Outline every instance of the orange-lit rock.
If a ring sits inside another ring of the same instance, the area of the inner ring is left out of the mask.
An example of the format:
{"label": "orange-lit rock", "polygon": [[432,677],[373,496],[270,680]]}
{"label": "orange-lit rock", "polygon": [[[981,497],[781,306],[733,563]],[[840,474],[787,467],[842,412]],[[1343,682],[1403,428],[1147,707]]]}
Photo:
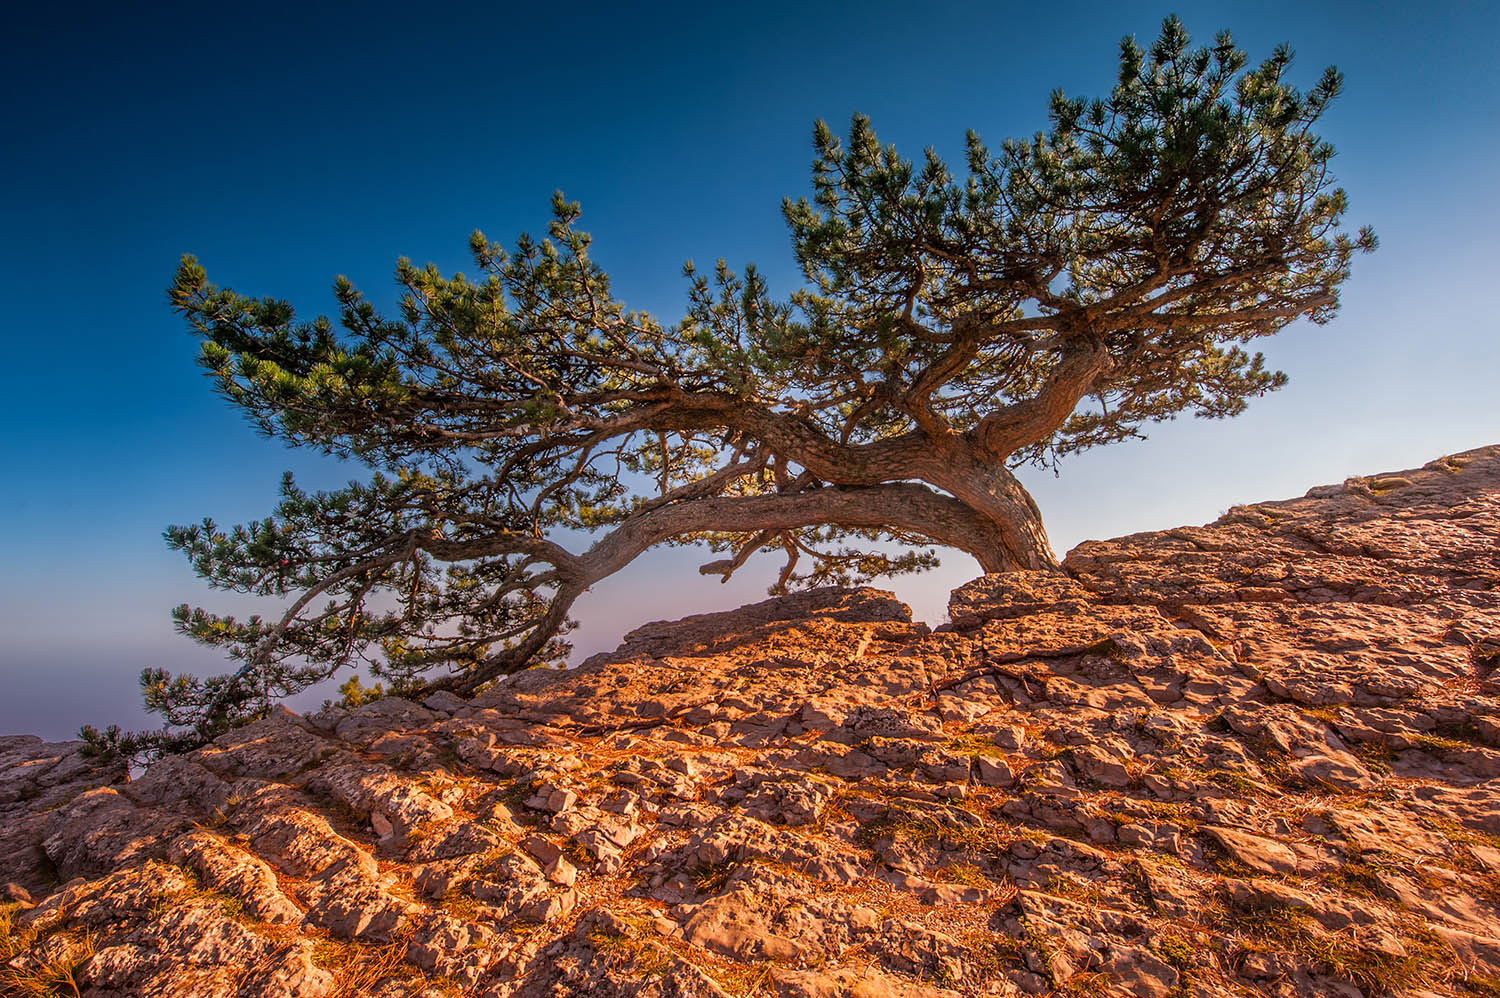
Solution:
{"label": "orange-lit rock", "polygon": [[1491,671],[1500,665],[1500,448],[1484,448],[1412,470],[1312,490],[1306,498],[1236,508],[1215,523],[1080,545],[1057,575],[986,576],[953,593],[951,622],[932,631],[886,592],[824,590],[636,629],[619,649],[569,671],[524,672],[466,703],[448,695],[299,717],[286,711],[128,781],[64,745],[0,738],[0,876],[12,927],[5,971],[13,983],[64,967],[86,995],[668,996],[921,996],[1101,993],[1151,996],[1481,994],[1500,979],[1500,705]]}

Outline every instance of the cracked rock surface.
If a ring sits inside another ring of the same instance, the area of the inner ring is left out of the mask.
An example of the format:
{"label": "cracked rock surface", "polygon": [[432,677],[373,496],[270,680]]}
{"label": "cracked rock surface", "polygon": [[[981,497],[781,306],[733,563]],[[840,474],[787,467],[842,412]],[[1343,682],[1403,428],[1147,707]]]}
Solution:
{"label": "cracked rock surface", "polygon": [[0,737],[0,992],[130,996],[770,996],[790,998],[936,998],[961,995],[1308,996],[1500,996],[1500,686],[1500,446],[1311,491],[1305,498],[1239,507],[1212,524],[1081,544],[1058,572],[984,576],[952,594],[951,622],[932,631],[884,591],[825,589],[637,629],[618,649],[571,670],[522,672],[468,702],[445,694],[301,716],[282,710],[193,753],[162,760],[134,779],[80,755],[78,744]]}

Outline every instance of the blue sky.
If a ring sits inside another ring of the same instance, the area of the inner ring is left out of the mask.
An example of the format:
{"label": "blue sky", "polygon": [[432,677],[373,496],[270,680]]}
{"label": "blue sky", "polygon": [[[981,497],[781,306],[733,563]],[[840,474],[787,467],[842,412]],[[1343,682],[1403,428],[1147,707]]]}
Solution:
{"label": "blue sky", "polygon": [[[576,4],[520,9],[399,5],[77,5],[46,15],[36,5],[8,15],[0,221],[1,363],[0,600],[0,729],[66,737],[82,722],[144,725],[134,678],[147,665],[213,673],[220,659],[174,634],[167,610],[182,601],[225,607],[160,540],[162,527],[211,515],[224,524],[265,514],[284,468],[312,486],[336,485],[362,472],[261,439],[212,393],[194,362],[195,345],[166,306],[164,289],[181,252],[197,253],[215,282],[288,299],[309,314],[331,307],[330,280],[346,273],[379,301],[392,301],[391,266],[399,254],[461,270],[474,227],[501,241],[544,226],[552,189],[579,200],[618,295],[671,321],[681,312],[683,260],[755,262],[781,292],[798,278],[778,204],[807,191],[814,118],[842,127],[855,110],[869,114],[882,138],[915,155],[926,144],[953,155],[972,126],[992,143],[1042,128],[1048,91],[1101,94],[1112,80],[1119,37],[1151,38],[1170,7],[1132,3],[770,4],[744,6]],[[1176,7],[1198,41],[1227,26],[1255,60],[1289,40],[1305,85],[1329,62],[1345,71],[1346,92],[1324,121],[1354,223],[1375,226],[1383,248],[1357,261],[1340,319],[1328,327],[1293,326],[1264,347],[1292,383],[1230,423],[1187,420],[1155,429],[1150,440],[1081,455],[1052,474],[1028,474],[1059,552],[1082,540],[1211,519],[1235,503],[1290,496],[1352,474],[1409,467],[1443,453],[1500,441],[1500,341],[1492,298],[1500,208],[1493,172],[1500,147],[1500,74],[1494,47],[1500,12],[1493,4],[1209,3]],[[662,551],[602,585],[578,605],[580,653],[612,645],[632,624],[760,599],[773,571],[770,562],[723,587],[703,584],[691,552]],[[934,574],[895,585],[925,618],[939,619],[948,590],[978,571],[956,553]]]}

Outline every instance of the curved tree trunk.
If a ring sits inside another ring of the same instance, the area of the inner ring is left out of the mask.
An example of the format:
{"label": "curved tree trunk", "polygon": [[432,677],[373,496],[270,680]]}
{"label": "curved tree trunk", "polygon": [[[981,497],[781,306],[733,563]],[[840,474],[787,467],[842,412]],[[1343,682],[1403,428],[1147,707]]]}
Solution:
{"label": "curved tree trunk", "polygon": [[1101,344],[1091,340],[1074,346],[1057,366],[1038,398],[997,410],[970,433],[916,431],[859,445],[836,441],[802,419],[729,396],[700,396],[667,414],[660,425],[675,430],[729,425],[806,469],[821,481],[844,486],[868,486],[907,481],[924,481],[950,493],[990,522],[994,541],[1006,554],[998,559],[972,551],[988,571],[1057,569],[1059,562],[1050,545],[1035,501],[1004,464],[1014,450],[1043,438],[1065,420],[1094,379],[1111,363]]}
{"label": "curved tree trunk", "polygon": [[991,524],[998,542],[1006,551],[1009,563],[999,568],[986,567],[986,572],[1014,570],[1057,570],[1059,563],[1048,538],[1036,503],[1018,479],[1006,467],[980,460],[964,448],[954,448],[928,480],[947,490]]}
{"label": "curved tree trunk", "polygon": [[[675,413],[674,430],[686,423],[735,423],[825,484],[804,490],[744,496],[681,493],[680,498],[630,514],[587,551],[575,556],[542,539],[530,539],[534,554],[555,566],[559,584],[546,612],[518,645],[499,652],[474,669],[443,684],[467,693],[498,676],[521,670],[563,628],[572,603],[588,588],[624,568],[645,550],[673,538],[700,532],[763,534],[823,525],[903,531],[973,555],[986,573],[1022,570],[1053,571],[1059,567],[1034,500],[991,447],[999,437],[998,424],[985,433],[931,435],[921,430],[859,446],[833,440],[793,417],[748,405],[732,415],[718,403],[686,417]],[[1014,421],[1028,424],[1056,419],[1054,414],[1020,406]],[[730,573],[743,558],[703,565],[704,574]],[[1059,371],[1076,379],[1097,361],[1092,356],[1072,370]]]}
{"label": "curved tree trunk", "polygon": [[[1013,476],[1001,469],[988,490],[980,493],[989,507],[982,513],[962,497],[946,495],[920,484],[907,482],[857,487],[824,487],[799,493],[710,498],[656,508],[627,518],[591,548],[558,567],[564,578],[546,613],[520,644],[497,653],[477,668],[434,684],[469,694],[488,680],[522,669],[564,625],[569,608],[587,588],[624,568],[644,551],[671,538],[702,531],[762,532],[829,524],[874,529],[895,529],[922,535],[943,546],[957,548],[975,557],[986,573],[1056,567],[1034,503]],[[716,564],[701,569],[710,574],[722,569]],[[1014,520],[997,520],[998,515],[1015,516]]]}
{"label": "curved tree trunk", "polygon": [[1017,562],[1011,547],[992,520],[959,499],[911,481],[859,487],[822,487],[803,492],[737,497],[718,497],[662,507],[627,519],[578,558],[588,585],[616,572],[649,547],[684,534],[707,531],[752,532],[829,525],[875,529],[896,529],[929,537],[937,544],[958,548],[971,554],[990,572],[1031,566]]}
{"label": "curved tree trunk", "polygon": [[586,587],[570,583],[562,586],[553,597],[546,613],[519,644],[491,656],[479,666],[466,672],[452,675],[428,684],[431,689],[450,689],[463,695],[472,696],[480,686],[500,676],[520,671],[528,666],[534,657],[545,648],[548,642],[562,630],[567,621],[567,613]]}

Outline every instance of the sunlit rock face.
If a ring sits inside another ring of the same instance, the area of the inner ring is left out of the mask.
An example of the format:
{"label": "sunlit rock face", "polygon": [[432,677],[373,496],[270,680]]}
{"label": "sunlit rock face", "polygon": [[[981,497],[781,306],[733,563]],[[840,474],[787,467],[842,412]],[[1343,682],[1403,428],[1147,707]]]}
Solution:
{"label": "sunlit rock face", "polygon": [[985,576],[953,593],[950,624],[929,630],[887,592],[828,589],[636,629],[619,649],[572,670],[523,672],[468,702],[442,693],[421,704],[395,699],[303,717],[282,711],[194,753],[161,761],[135,780],[79,756],[77,745],[0,738],[0,880],[5,886],[3,994],[49,980],[59,993],[104,996],[886,996],[1104,994],[1152,996],[1489,994],[1500,984],[1500,707],[1491,673],[1500,663],[1500,447],[1311,491],[1305,498],[1236,508],[1215,523],[1080,545],[1059,573]]}

